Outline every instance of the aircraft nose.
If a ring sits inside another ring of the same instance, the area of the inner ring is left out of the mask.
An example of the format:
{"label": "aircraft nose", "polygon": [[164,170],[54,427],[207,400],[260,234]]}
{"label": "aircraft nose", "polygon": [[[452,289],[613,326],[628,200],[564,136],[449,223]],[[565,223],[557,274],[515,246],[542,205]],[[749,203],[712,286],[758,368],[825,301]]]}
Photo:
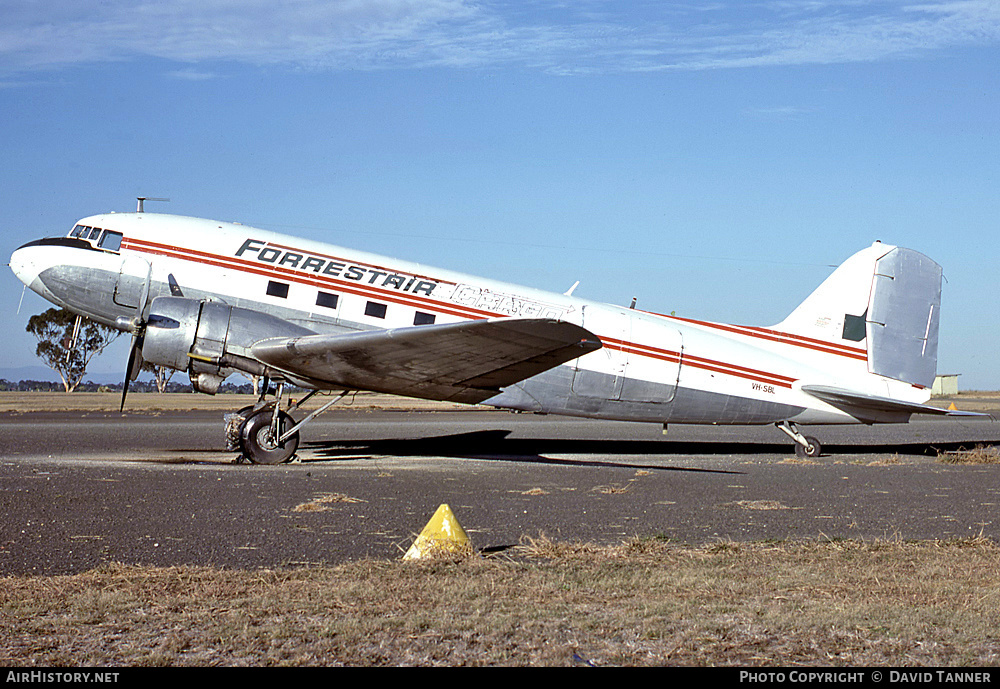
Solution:
{"label": "aircraft nose", "polygon": [[28,244],[19,248],[12,253],[9,263],[9,266],[16,276],[26,285],[30,287],[33,282],[37,279],[40,269],[33,259],[36,252],[32,251]]}

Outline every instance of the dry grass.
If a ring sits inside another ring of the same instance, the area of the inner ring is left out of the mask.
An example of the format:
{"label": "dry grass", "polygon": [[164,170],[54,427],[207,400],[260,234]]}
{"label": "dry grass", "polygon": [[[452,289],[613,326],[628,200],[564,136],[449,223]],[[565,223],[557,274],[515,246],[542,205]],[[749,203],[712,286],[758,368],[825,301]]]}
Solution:
{"label": "dry grass", "polygon": [[770,500],[741,500],[730,504],[745,510],[765,511],[778,510],[791,509],[778,501]]}
{"label": "dry grass", "polygon": [[354,498],[338,493],[327,493],[310,501],[298,505],[291,510],[294,512],[318,512],[327,511],[331,509],[328,505],[338,503],[353,503],[364,502],[358,498]]}
{"label": "dry grass", "polygon": [[0,663],[7,666],[320,665],[610,665],[832,665],[947,666],[995,664],[1000,660],[1000,588],[994,583],[1000,567],[1000,547],[984,538],[945,542],[814,542],[738,544],[727,541],[696,549],[654,539],[633,540],[616,547],[560,542],[539,535],[504,557],[456,556],[420,561],[363,561],[330,568],[236,571],[191,567],[157,569],[111,565],[77,576],[4,578],[0,591]]}
{"label": "dry grass", "polygon": [[996,446],[979,444],[971,449],[941,452],[938,455],[938,461],[949,464],[993,464],[1000,463],[1000,449]]}

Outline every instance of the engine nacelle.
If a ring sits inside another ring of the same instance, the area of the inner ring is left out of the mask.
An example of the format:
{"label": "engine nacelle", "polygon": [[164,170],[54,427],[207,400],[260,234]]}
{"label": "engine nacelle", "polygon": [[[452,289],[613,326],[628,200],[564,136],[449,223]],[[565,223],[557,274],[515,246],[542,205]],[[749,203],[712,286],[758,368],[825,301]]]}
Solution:
{"label": "engine nacelle", "polygon": [[200,392],[215,394],[223,380],[234,371],[242,371],[255,375],[264,375],[266,368],[250,356],[249,350],[252,345],[263,339],[314,334],[313,331],[268,314],[219,302],[179,297],[163,297],[153,299],[146,324],[142,350],[143,359],[148,362],[188,372],[193,387]]}

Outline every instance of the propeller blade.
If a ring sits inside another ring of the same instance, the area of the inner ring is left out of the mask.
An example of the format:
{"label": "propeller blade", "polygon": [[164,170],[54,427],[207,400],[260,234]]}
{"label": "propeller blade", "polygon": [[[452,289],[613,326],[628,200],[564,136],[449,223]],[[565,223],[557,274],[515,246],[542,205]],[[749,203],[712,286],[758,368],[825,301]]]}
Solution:
{"label": "propeller blade", "polygon": [[124,411],[125,401],[130,386],[130,382],[136,380],[141,370],[144,360],[142,356],[142,348],[143,338],[141,334],[135,334],[133,338],[130,350],[123,387],[121,402],[120,411]]}
{"label": "propeller blade", "polygon": [[151,263],[147,263],[147,272],[136,311],[135,319],[137,324],[144,324],[143,316],[150,291],[152,267]]}
{"label": "propeller blade", "polygon": [[123,388],[120,408],[120,412],[124,411],[125,402],[131,380],[133,379],[131,375],[134,367],[136,352],[136,344],[137,338],[133,336],[133,342],[130,351],[125,378],[123,382]]}
{"label": "propeller blade", "polygon": [[143,364],[142,351],[141,353],[144,337],[145,323],[144,314],[150,291],[152,267],[149,262],[146,279],[144,282],[135,315],[132,320],[133,336],[123,386],[120,411],[124,410],[126,397],[130,386],[130,382],[136,380]]}
{"label": "propeller blade", "polygon": [[132,351],[130,354],[128,370],[128,381],[136,381],[144,363],[144,359],[142,353],[142,346],[145,339],[140,336],[134,340]]}

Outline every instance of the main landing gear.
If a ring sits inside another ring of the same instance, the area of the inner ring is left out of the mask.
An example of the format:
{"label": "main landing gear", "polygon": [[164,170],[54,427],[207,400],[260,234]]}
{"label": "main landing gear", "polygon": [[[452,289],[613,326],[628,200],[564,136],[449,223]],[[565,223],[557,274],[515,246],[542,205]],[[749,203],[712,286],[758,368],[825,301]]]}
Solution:
{"label": "main landing gear", "polygon": [[798,457],[807,458],[820,457],[822,449],[820,443],[815,437],[803,435],[798,429],[797,425],[788,421],[784,421],[775,424],[777,428],[785,433],[795,441],[795,452]]}
{"label": "main landing gear", "polygon": [[[239,460],[257,464],[280,464],[293,460],[299,444],[299,430],[318,415],[340,400],[348,391],[343,392],[305,417],[302,421],[296,423],[291,414],[279,408],[283,390],[283,383],[278,383],[274,401],[266,401],[269,384],[265,379],[262,393],[256,404],[241,409],[237,412],[226,416],[227,450],[241,452]],[[289,408],[289,412],[297,410],[319,390],[313,390],[295,404]]]}

